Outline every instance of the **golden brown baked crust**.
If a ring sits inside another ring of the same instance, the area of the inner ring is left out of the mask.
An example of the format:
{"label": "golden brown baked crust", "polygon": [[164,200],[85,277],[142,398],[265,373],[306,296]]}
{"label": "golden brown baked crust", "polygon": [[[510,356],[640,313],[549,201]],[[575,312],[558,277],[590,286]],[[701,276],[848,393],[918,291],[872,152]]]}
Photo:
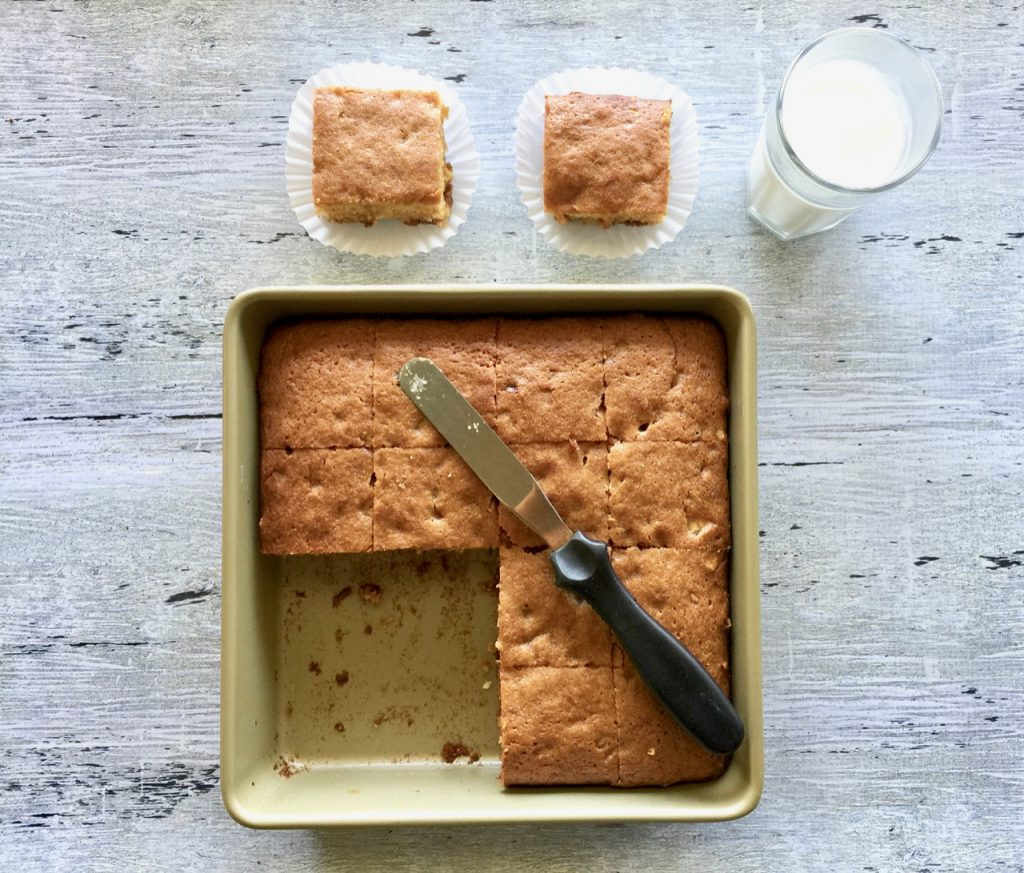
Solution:
{"label": "golden brown baked crust", "polygon": [[369,449],[314,449],[288,450],[266,449],[261,452],[261,513],[259,525],[262,552],[268,554],[288,555],[370,551],[372,543],[372,458]]}
{"label": "golden brown baked crust", "polygon": [[573,667],[579,666],[608,667],[612,664],[612,636],[608,627],[587,604],[556,586],[548,550],[530,552],[514,547],[503,547],[500,551],[498,630],[501,664],[507,667],[533,667],[540,666]]}
{"label": "golden brown baked crust", "polygon": [[[535,554],[502,548],[499,608],[503,766],[502,778],[505,785],[552,784],[563,781],[581,784],[598,778],[596,772],[617,786],[661,785],[718,778],[729,761],[706,752],[678,727],[657,701],[611,637],[613,700],[604,715],[615,719],[615,766],[605,759],[600,739],[608,723],[595,721],[595,712],[574,696],[581,683],[597,687],[594,701],[602,701],[600,682],[586,665],[603,666],[592,653],[606,651],[607,639],[599,636],[598,627],[608,630],[584,604],[577,604],[555,587],[546,552]],[[632,549],[612,551],[613,566],[635,598],[655,619],[686,644],[724,690],[729,693],[727,561],[722,552],[693,549]],[[594,749],[583,756],[571,744],[579,742],[600,750],[602,767],[595,767]],[[537,723],[542,717],[555,722],[557,733]],[[528,756],[523,748],[528,740],[538,745]]]}
{"label": "golden brown baked crust", "polygon": [[[514,452],[538,482],[567,525],[573,529],[586,531],[591,537],[606,540],[608,519],[607,500],[607,448],[605,443],[581,443],[568,440],[554,443],[540,443],[512,446]],[[504,540],[519,546],[538,547],[545,545],[543,541],[503,506],[499,505],[499,526]]]}
{"label": "golden brown baked crust", "polygon": [[[668,631],[684,642],[727,694],[730,688],[728,641],[729,618],[728,597],[728,562],[726,553],[716,550],[656,548],[648,549],[612,549],[611,558],[614,569],[637,602]],[[616,642],[613,653],[613,663],[620,668],[626,659]]]}
{"label": "golden brown baked crust", "polygon": [[422,319],[418,320],[380,320],[377,325],[374,359],[374,445],[380,447],[442,446],[446,442],[436,430],[410,402],[397,383],[396,374],[403,364],[415,357],[427,357],[434,361],[484,418],[493,425],[495,400],[495,341],[498,319],[447,320]]}
{"label": "golden brown baked crust", "polygon": [[264,349],[259,382],[263,441],[261,538],[264,551],[273,554],[408,549],[501,548],[498,611],[503,777],[506,785],[575,784],[644,785],[716,778],[728,763],[699,749],[656,703],[592,609],[555,586],[547,549],[506,510],[499,511],[486,488],[398,390],[394,373],[410,356],[432,356],[498,430],[540,482],[569,525],[611,542],[613,566],[640,604],[691,648],[725,690],[729,690],[727,565],[730,542],[726,428],[728,401],[725,342],[720,329],[707,319],[635,316],[560,319],[366,320],[298,323],[271,331]]}
{"label": "golden brown baked crust", "polygon": [[261,447],[265,449],[353,447],[370,445],[372,412],[371,395],[375,322],[364,319],[306,321],[279,326],[271,330],[263,346],[259,382]]}
{"label": "golden brown baked crust", "polygon": [[374,550],[494,548],[498,542],[496,502],[487,488],[451,448],[380,448],[373,451],[375,486],[373,506]]}
{"label": "golden brown baked crust", "polygon": [[505,785],[614,784],[618,777],[617,733],[612,672],[609,667],[542,667],[512,668],[502,665],[499,676],[501,695],[500,728],[502,755],[501,779]]}
{"label": "golden brown baked crust", "polygon": [[496,432],[509,444],[519,444],[557,440],[604,441],[607,437],[601,401],[603,390],[602,344],[599,321],[582,318],[553,318],[549,319],[503,319],[499,321],[496,375]]}
{"label": "golden brown baked crust", "polygon": [[[714,549],[620,549],[612,552],[612,565],[638,603],[672,634],[683,642],[728,695],[730,688],[729,657],[729,619],[727,555]],[[618,729],[619,784],[623,786],[670,784],[681,781],[703,781],[720,776],[729,759],[710,754],[678,727],[643,682],[617,644],[613,649],[613,668]]]}
{"label": "golden brown baked crust", "polygon": [[608,454],[609,475],[609,534],[611,543],[615,546],[727,549],[730,541],[727,454],[726,447],[718,443],[640,442],[613,443]]}
{"label": "golden brown baked crust", "polygon": [[724,443],[728,402],[725,338],[720,327],[709,319],[696,318],[680,319],[630,315],[623,317],[603,319],[602,330],[604,341],[606,418],[609,435],[616,439],[630,441],[673,441],[690,442],[701,440]]}
{"label": "golden brown baked crust", "polygon": [[667,208],[669,191],[671,102],[616,95],[596,95],[575,92],[565,95],[547,95],[545,102],[544,158],[543,182],[545,211],[561,222],[575,220],[599,222],[604,228],[618,223],[653,224],[663,221]]}
{"label": "golden brown baked crust", "polygon": [[313,200],[318,214],[327,220],[371,225],[380,219],[394,219],[411,224],[425,223],[444,224],[449,217],[451,202],[451,166],[445,162],[444,120],[448,113],[438,93],[407,90],[376,90],[332,87],[316,89],[314,97],[313,130]]}

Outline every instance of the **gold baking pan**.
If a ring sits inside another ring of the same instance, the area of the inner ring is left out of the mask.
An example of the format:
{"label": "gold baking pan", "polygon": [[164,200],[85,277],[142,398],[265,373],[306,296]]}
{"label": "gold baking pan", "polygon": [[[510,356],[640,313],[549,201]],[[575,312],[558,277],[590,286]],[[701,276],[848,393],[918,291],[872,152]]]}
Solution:
{"label": "gold baking pan", "polygon": [[[710,821],[741,817],[756,807],[763,785],[763,737],[759,613],[756,451],[756,343],[753,313],[743,294],[721,286],[375,286],[264,288],[239,294],[228,309],[224,332],[222,668],[221,685],[221,780],[224,805],[236,820],[253,828],[565,821]],[[630,789],[600,787],[504,789],[498,780],[497,683],[493,649],[496,632],[496,552],[486,551],[285,557],[264,556],[259,550],[259,443],[257,383],[260,350],[268,326],[283,319],[356,315],[430,316],[603,314],[633,312],[709,315],[723,327],[728,344],[730,389],[731,595],[732,699],[746,727],[746,738],[722,777],[709,783]]]}

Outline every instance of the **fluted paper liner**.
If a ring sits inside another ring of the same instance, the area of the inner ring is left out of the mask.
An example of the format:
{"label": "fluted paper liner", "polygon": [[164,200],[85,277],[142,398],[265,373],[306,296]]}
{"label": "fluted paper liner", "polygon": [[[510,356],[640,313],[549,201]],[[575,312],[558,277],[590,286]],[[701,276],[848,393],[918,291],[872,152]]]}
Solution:
{"label": "fluted paper liner", "polygon": [[[447,85],[419,72],[396,66],[365,62],[340,64],[319,71],[300,88],[292,104],[286,147],[286,172],[289,201],[298,219],[309,235],[323,244],[354,254],[376,256],[400,256],[424,253],[443,246],[456,232],[465,220],[480,172],[480,163],[463,104]],[[312,182],[312,125],[314,92],[316,88],[334,86],[379,89],[408,89],[438,92],[449,113],[445,123],[446,159],[452,166],[452,209],[446,225],[407,225],[394,220],[383,220],[370,227],[326,221],[318,216],[313,203]]]}
{"label": "fluted paper liner", "polygon": [[[565,70],[542,79],[527,91],[518,110],[515,145],[517,183],[529,216],[542,236],[559,250],[577,255],[611,258],[625,258],[659,247],[674,239],[682,229],[692,211],[698,185],[699,145],[696,113],[690,98],[684,91],[661,78],[641,71],[617,68],[579,68]],[[559,223],[543,209],[543,148],[545,96],[566,94],[574,91],[596,94],[611,94],[672,101],[670,176],[668,207],[664,220],[656,225],[637,226],[615,225],[606,229],[599,225],[579,222]]]}

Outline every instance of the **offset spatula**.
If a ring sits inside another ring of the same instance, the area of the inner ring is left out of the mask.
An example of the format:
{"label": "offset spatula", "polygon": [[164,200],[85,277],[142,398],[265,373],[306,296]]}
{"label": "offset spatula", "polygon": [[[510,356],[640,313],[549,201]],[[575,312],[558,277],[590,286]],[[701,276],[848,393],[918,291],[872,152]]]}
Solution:
{"label": "offset spatula", "polygon": [[675,720],[709,751],[722,755],[734,752],[745,737],[743,724],[727,697],[690,651],[639,606],[613,571],[606,544],[567,527],[528,470],[437,367],[425,357],[408,360],[398,373],[399,383],[405,393],[491,491],[510,510],[549,545],[557,586],[575,593],[589,603],[616,634],[620,644],[650,688]]}

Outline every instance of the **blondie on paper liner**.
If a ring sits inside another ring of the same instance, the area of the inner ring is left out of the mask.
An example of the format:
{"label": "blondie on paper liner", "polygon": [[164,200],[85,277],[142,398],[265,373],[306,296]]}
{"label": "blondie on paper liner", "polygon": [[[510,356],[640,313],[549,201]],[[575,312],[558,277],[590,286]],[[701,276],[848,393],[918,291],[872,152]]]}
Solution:
{"label": "blondie on paper liner", "polygon": [[[641,71],[617,68],[578,68],[565,70],[542,79],[527,91],[518,110],[515,145],[517,183],[529,216],[542,236],[559,250],[573,254],[609,258],[625,258],[661,246],[675,238],[691,213],[698,186],[699,144],[696,113],[690,98],[684,91],[661,78]],[[673,112],[670,134],[671,148],[669,198],[665,219],[657,225],[637,226],[615,225],[606,229],[599,225],[577,222],[561,224],[543,210],[543,151],[545,96],[574,92],[625,95],[646,99],[671,99]]]}
{"label": "blondie on paper liner", "polygon": [[[442,246],[454,235],[465,219],[480,172],[480,163],[463,104],[448,86],[428,76],[406,68],[376,63],[363,62],[340,64],[318,71],[300,88],[292,104],[286,147],[286,172],[289,201],[299,221],[311,237],[326,245],[355,254],[377,256],[399,256],[425,253]],[[392,220],[383,220],[370,227],[326,221],[318,216],[313,203],[312,182],[312,125],[314,92],[316,88],[334,86],[393,90],[406,89],[438,92],[449,113],[445,123],[446,159],[452,166],[452,209],[446,225],[408,225]]]}

